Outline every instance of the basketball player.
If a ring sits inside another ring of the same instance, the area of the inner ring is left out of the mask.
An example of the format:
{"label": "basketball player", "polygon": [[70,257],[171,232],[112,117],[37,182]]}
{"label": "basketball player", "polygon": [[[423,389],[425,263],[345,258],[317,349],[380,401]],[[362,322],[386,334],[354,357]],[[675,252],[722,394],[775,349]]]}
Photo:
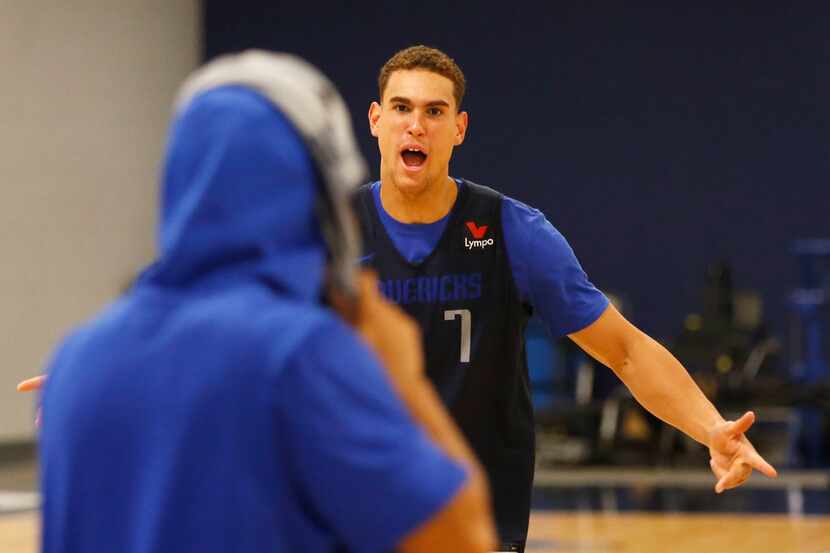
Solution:
{"label": "basketball player", "polygon": [[[253,52],[217,60],[190,78],[183,87],[167,150],[163,180],[159,260],[142,274],[131,291],[70,335],[57,350],[47,371],[41,436],[43,508],[43,552],[303,551],[308,552],[454,551],[484,553],[495,545],[486,478],[425,377],[418,330],[411,320],[380,296],[376,278],[354,275],[347,188],[359,184],[363,173],[345,107],[335,89],[315,69],[294,57]],[[328,255],[332,300],[354,326],[354,331],[320,301]]]}
{"label": "basketball player", "polygon": [[380,181],[361,187],[356,203],[365,243],[363,262],[378,271],[381,291],[418,321],[424,336],[427,373],[487,471],[490,480],[502,551],[523,551],[527,534],[534,463],[534,432],[522,332],[532,310],[538,313],[554,336],[567,335],[593,357],[612,369],[648,411],[709,447],[717,492],[740,485],[755,468],[771,478],[776,471],[758,455],[743,433],[753,424],[754,414],[748,413],[735,422],[725,421],[670,352],[629,323],[589,281],[564,237],[536,210],[484,186],[448,174],[453,149],[464,142],[469,115],[461,109],[466,80],[457,64],[441,51],[417,45],[398,52],[386,62],[379,74],[379,100],[371,104],[368,115],[371,134],[377,138],[380,155]]}

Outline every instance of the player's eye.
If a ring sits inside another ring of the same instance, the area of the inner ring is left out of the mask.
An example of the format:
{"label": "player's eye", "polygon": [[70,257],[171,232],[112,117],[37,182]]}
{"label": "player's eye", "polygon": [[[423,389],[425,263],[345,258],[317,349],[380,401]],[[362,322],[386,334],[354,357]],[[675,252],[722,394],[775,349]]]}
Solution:
{"label": "player's eye", "polygon": [[428,113],[431,116],[437,117],[443,114],[442,110],[440,108],[432,107],[434,108],[429,108]]}
{"label": "player's eye", "polygon": [[396,104],[393,109],[395,109],[397,112],[404,113],[409,111],[409,107],[403,104]]}

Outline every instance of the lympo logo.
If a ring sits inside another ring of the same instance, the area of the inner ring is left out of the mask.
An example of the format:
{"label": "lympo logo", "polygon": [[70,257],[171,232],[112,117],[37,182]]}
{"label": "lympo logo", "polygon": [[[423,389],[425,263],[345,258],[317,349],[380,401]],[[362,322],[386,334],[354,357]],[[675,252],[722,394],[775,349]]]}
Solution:
{"label": "lympo logo", "polygon": [[474,221],[467,221],[466,226],[473,239],[471,240],[465,237],[465,247],[469,250],[476,248],[483,249],[494,244],[493,238],[484,238],[488,229],[488,225],[484,225],[478,226]]}

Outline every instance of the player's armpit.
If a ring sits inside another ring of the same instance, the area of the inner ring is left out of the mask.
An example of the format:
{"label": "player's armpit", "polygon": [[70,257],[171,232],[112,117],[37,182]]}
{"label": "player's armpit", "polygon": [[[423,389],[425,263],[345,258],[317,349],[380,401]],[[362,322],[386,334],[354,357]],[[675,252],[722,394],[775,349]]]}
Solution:
{"label": "player's armpit", "polygon": [[496,544],[496,533],[489,511],[489,496],[483,474],[477,470],[471,470],[468,479],[442,510],[404,537],[396,550],[402,553],[443,552],[470,553],[486,553],[493,550]]}

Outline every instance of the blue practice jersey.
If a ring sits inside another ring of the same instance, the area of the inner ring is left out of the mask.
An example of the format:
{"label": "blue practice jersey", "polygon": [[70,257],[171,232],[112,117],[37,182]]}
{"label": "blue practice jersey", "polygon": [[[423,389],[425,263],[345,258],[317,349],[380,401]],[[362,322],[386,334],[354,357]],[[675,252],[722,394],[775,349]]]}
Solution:
{"label": "blue practice jersey", "polygon": [[[501,195],[501,214],[502,228],[511,270],[521,301],[532,307],[535,314],[542,319],[553,337],[561,337],[583,329],[595,321],[608,305],[608,299],[591,283],[566,239],[547,219],[542,212],[508,196]],[[374,199],[374,203],[384,227],[400,253],[412,264],[420,264],[436,247],[452,212],[434,223],[426,224],[408,224],[397,221],[384,210],[380,198],[380,182],[374,182],[370,186]],[[466,185],[463,179],[454,179],[460,189]],[[364,257],[367,261],[372,254],[367,251]]]}
{"label": "blue practice jersey", "polygon": [[552,335],[559,336],[578,331],[595,321],[609,304],[607,298],[591,284],[566,241],[540,212],[470,181],[458,180],[458,197],[449,215],[432,224],[403,224],[390,217],[381,206],[379,182],[361,188],[356,204],[364,236],[364,263],[378,271],[382,292],[417,319],[424,335],[428,374],[489,474],[495,510],[502,542],[522,542],[526,538],[533,473],[535,443],[523,335],[528,318],[534,310],[546,323]]}

